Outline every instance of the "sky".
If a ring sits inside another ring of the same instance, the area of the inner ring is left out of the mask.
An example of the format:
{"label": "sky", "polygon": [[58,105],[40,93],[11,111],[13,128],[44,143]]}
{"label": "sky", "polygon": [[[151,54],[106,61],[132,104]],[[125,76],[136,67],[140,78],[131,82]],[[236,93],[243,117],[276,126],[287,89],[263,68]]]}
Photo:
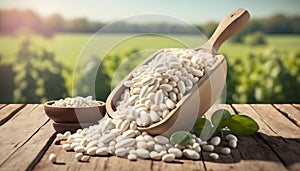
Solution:
{"label": "sky", "polygon": [[[181,19],[194,24],[201,24],[210,21],[220,21],[225,15],[238,8],[246,8],[251,14],[252,18],[269,16],[275,13],[282,13],[288,15],[300,15],[300,0],[211,0],[207,1],[201,0],[141,0],[0,0],[0,9],[10,9],[14,8],[26,10],[29,9],[42,16],[48,16],[57,13],[64,17],[66,19],[81,17],[85,17],[92,21],[111,22],[120,19],[136,15],[147,14],[155,14],[166,15]],[[150,22],[148,21],[132,21],[135,22]]]}

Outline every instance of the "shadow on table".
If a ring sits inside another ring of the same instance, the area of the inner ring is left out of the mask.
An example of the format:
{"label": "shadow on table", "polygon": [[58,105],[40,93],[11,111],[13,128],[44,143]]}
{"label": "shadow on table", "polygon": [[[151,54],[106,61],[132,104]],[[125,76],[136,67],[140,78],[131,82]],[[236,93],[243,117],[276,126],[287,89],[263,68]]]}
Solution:
{"label": "shadow on table", "polygon": [[[232,150],[230,155],[223,155],[221,154],[219,159],[215,161],[209,157],[209,152],[202,152],[202,156],[205,161],[210,161],[220,163],[234,163],[238,162],[242,160],[251,160],[266,161],[283,162],[283,164],[289,168],[292,164],[300,163],[300,138],[285,138],[278,136],[270,136],[260,132],[253,136],[239,136],[238,147]],[[216,147],[216,151],[220,153],[220,147]],[[221,144],[221,146],[226,146],[226,142],[225,144]]]}

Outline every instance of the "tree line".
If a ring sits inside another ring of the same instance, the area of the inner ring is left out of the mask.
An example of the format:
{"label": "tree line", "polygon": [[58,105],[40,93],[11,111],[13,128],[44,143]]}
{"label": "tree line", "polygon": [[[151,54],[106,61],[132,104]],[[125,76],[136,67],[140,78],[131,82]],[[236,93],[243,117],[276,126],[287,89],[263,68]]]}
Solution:
{"label": "tree line", "polygon": [[[107,23],[96,21],[91,21],[86,18],[64,19],[60,14],[56,14],[46,17],[42,17],[30,10],[25,10],[25,11],[14,9],[9,10],[0,10],[0,34],[15,34],[19,32],[29,31],[47,36],[50,36],[59,32],[78,32],[93,33],[97,32],[100,28],[104,27]],[[252,19],[245,29],[234,38],[239,41],[243,35],[251,34],[258,31],[267,34],[300,34],[300,16],[288,16],[280,14],[275,14],[271,16],[264,18]],[[113,27],[115,28],[104,31],[108,33],[141,33],[145,32],[158,33],[183,34],[193,34],[197,33],[195,30],[187,26],[163,23],[143,24],[123,23],[119,23],[121,27]],[[202,25],[196,25],[197,28],[204,32],[205,35],[209,37],[215,29],[218,23],[216,22],[210,22]]]}

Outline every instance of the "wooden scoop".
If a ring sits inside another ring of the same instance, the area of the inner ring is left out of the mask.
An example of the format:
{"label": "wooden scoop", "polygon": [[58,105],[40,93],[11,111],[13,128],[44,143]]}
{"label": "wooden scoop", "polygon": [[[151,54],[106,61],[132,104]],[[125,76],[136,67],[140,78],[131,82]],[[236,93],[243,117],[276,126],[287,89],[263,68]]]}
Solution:
{"label": "wooden scoop", "polygon": [[[223,19],[210,39],[200,47],[195,49],[196,51],[201,50],[214,54],[217,56],[217,61],[211,68],[193,87],[176,105],[176,107],[164,118],[162,120],[147,127],[137,127],[141,131],[146,131],[151,134],[155,135],[160,134],[169,135],[176,131],[183,130],[190,131],[192,128],[196,119],[204,115],[207,110],[214,104],[221,93],[225,85],[227,72],[226,61],[225,57],[223,55],[216,55],[219,48],[225,40],[240,30],[249,21],[250,16],[246,9],[238,9],[232,12]],[[116,86],[107,99],[106,104],[107,113],[111,117],[116,109],[115,105],[119,98],[126,88],[123,84],[125,80],[132,79],[132,75],[139,66],[144,65],[156,57],[162,50],[160,50],[145,60],[126,76],[127,77]]]}

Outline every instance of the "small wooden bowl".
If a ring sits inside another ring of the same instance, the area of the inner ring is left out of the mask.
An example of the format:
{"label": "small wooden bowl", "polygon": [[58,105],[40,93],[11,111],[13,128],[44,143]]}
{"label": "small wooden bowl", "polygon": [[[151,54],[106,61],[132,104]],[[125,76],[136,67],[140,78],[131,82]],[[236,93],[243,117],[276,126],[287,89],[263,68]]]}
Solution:
{"label": "small wooden bowl", "polygon": [[95,123],[104,117],[106,113],[105,103],[101,101],[98,101],[99,105],[96,107],[60,107],[52,106],[52,104],[56,101],[49,101],[44,104],[44,108],[45,112],[50,119],[57,123]]}
{"label": "small wooden bowl", "polygon": [[59,123],[53,122],[53,126],[57,133],[58,132],[63,133],[67,131],[70,131],[72,133],[76,132],[78,128],[79,129],[84,128],[94,125],[98,124],[97,122],[93,123]]}

